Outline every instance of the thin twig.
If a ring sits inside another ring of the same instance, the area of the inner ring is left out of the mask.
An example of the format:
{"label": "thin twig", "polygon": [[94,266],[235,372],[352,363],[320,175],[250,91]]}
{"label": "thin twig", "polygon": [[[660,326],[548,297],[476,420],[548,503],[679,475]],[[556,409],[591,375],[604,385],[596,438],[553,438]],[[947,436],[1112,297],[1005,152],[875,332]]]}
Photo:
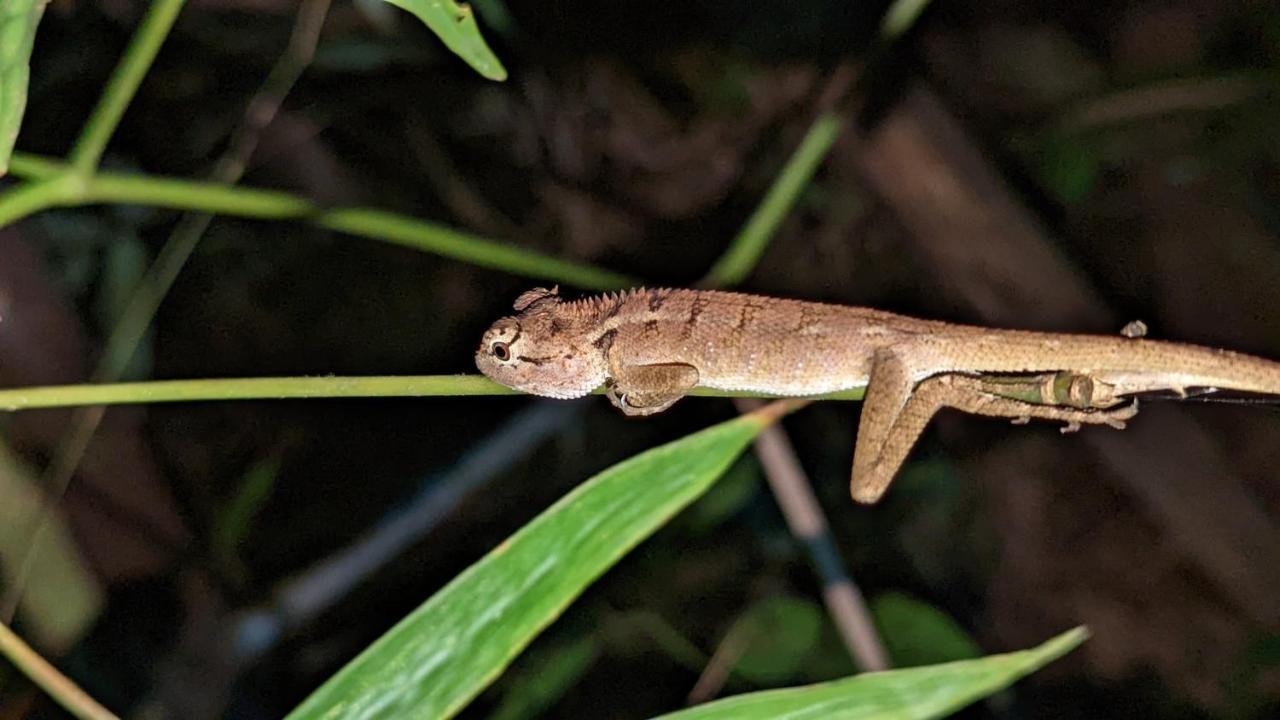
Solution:
{"label": "thin twig", "polygon": [[8,658],[18,670],[43,690],[63,708],[74,716],[83,720],[119,720],[118,716],[109,711],[30,647],[5,624],[0,622],[0,654]]}
{"label": "thin twig", "polygon": [[1257,79],[1249,76],[1228,76],[1222,77],[1178,79],[1145,86],[1131,88],[1089,100],[1054,122],[1056,128],[1064,131],[1079,132],[1128,123],[1149,122],[1151,118],[1182,112],[1201,112],[1218,110],[1247,102],[1263,95],[1267,85]]}
{"label": "thin twig", "polygon": [[[888,656],[879,637],[861,591],[844,569],[845,565],[832,539],[829,526],[787,435],[777,424],[762,430],[755,440],[755,449],[767,479],[792,534],[803,543],[822,582],[824,603],[855,663],[864,671],[878,671],[890,668]],[[755,410],[761,402],[751,399],[737,399],[736,404],[741,413]]]}
{"label": "thin twig", "polygon": [[733,669],[759,634],[758,629],[750,630],[744,625],[738,624],[733,627],[721,641],[687,696],[687,705],[697,705],[708,701],[717,696],[729,678]]}
{"label": "thin twig", "polygon": [[[775,423],[760,432],[754,446],[776,499],[794,536],[804,544],[823,583],[824,604],[853,660],[865,671],[888,669],[889,662],[860,590],[847,574],[827,524],[784,428]],[[814,120],[801,143],[748,222],[701,283],[705,287],[719,287],[738,283],[752,271],[778,228],[831,149],[852,112],[853,89],[860,78],[849,62],[838,64],[816,96]],[[729,672],[714,665],[722,656],[719,650],[690,695],[690,699],[708,697]],[[741,397],[736,402],[740,413],[760,408],[760,401]]]}

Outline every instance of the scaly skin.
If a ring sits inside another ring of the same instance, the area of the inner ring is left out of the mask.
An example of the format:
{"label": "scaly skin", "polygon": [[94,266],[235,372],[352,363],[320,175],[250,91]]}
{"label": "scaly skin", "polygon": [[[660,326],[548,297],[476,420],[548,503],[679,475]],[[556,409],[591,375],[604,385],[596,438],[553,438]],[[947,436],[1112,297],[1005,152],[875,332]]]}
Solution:
{"label": "scaly skin", "polygon": [[[476,355],[478,369],[497,382],[532,394],[561,398],[579,397],[606,383],[611,401],[628,415],[646,415],[666,409],[695,386],[760,392],[780,396],[805,396],[868,386],[854,462],[853,495],[869,503],[880,496],[931,415],[942,407],[1022,420],[1033,417],[1122,427],[1137,406],[1119,407],[1130,395],[1157,390],[1220,389],[1280,396],[1280,363],[1225,350],[1126,337],[1001,330],[912,318],[875,310],[717,291],[643,289],[564,302],[556,291],[539,288],[524,293],[516,302],[517,316],[500,319],[486,331]],[[1032,401],[1009,394],[1010,380],[1030,388],[1041,381],[1043,373],[1061,373],[1084,391],[1068,401],[1057,398]]]}

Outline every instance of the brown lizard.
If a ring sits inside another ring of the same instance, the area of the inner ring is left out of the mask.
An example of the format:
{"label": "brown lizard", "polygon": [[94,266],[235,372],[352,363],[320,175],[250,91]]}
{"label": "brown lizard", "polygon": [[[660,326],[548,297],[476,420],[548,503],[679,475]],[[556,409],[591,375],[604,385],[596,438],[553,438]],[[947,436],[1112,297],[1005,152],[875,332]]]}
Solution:
{"label": "brown lizard", "polygon": [[556,289],[537,288],[524,293],[515,301],[516,316],[500,318],[485,332],[476,356],[477,367],[487,376],[503,385],[541,396],[573,399],[604,385],[610,401],[628,416],[663,412],[697,385],[729,391],[751,391],[777,396],[810,396],[867,386],[854,453],[851,489],[855,501],[871,503],[882,495],[931,417],[942,407],[1025,422],[1034,417],[1066,422],[1065,433],[1088,423],[1121,428],[1137,411],[1136,394],[1168,390],[1185,397],[1189,388],[1209,393],[1220,389],[1280,396],[1280,363],[1227,350],[1129,337],[1003,330],[913,318],[876,310],[727,292],[672,289],[640,289],[570,301],[561,300]]}

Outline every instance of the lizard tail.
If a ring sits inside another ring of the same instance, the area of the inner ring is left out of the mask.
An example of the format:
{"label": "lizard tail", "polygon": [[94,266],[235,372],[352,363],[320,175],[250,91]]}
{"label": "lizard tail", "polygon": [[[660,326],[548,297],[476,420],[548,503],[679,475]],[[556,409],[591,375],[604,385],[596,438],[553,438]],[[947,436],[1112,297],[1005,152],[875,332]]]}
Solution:
{"label": "lizard tail", "polygon": [[987,332],[967,342],[953,345],[952,370],[993,373],[1033,373],[1067,371],[1088,375],[1095,381],[1111,385],[1115,396],[1165,390],[1183,393],[1190,388],[1208,388],[1280,396],[1280,362],[1233,351],[1175,342],[1096,335],[1068,335],[1008,330]]}

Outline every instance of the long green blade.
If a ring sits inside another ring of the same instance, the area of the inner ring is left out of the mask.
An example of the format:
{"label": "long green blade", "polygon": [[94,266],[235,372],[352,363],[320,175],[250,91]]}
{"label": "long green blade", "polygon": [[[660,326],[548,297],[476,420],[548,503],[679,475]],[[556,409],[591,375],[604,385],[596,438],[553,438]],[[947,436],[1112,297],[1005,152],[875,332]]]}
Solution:
{"label": "long green blade", "polygon": [[469,5],[448,0],[384,0],[391,4],[409,11],[429,27],[449,49],[484,77],[493,80],[501,81],[506,79],[507,73],[498,58],[492,52],[481,35],[472,10]]}
{"label": "long green blade", "polygon": [[29,61],[33,46],[35,34],[47,0],[4,0],[0,5],[0,177],[7,173],[9,160],[20,128],[26,105],[29,74]]}
{"label": "long green blade", "polygon": [[1077,647],[1089,635],[1083,627],[1059,635],[1034,649],[931,666],[859,675],[846,679],[803,687],[758,692],[734,697],[663,716],[661,720],[813,720],[922,720],[947,716],[983,697],[993,694]]}
{"label": "long green blade", "polygon": [[442,589],[330,679],[289,716],[293,720],[316,718],[440,718],[452,716],[494,679],[538,633],[553,621],[585,588],[626,553],[709,488],[758,433],[776,417],[776,406],[731,420],[638,455],[600,473],[566,496]]}
{"label": "long green blade", "polygon": [[789,159],[759,205],[726,250],[701,282],[703,286],[716,288],[737,285],[747,278],[754,269],[782,223],[790,212],[838,137],[846,118],[836,113],[823,113],[810,127],[800,145]]}
{"label": "long green blade", "polygon": [[[268,399],[405,397],[511,395],[520,392],[496,383],[481,375],[436,375],[432,376],[363,376],[228,378],[174,380],[9,388],[0,389],[0,412],[75,406]],[[726,391],[709,388],[694,388],[689,395],[708,397],[770,397],[759,393]],[[860,400],[865,393],[862,387],[810,398],[833,400]],[[593,392],[601,395],[605,390],[602,386]]]}

